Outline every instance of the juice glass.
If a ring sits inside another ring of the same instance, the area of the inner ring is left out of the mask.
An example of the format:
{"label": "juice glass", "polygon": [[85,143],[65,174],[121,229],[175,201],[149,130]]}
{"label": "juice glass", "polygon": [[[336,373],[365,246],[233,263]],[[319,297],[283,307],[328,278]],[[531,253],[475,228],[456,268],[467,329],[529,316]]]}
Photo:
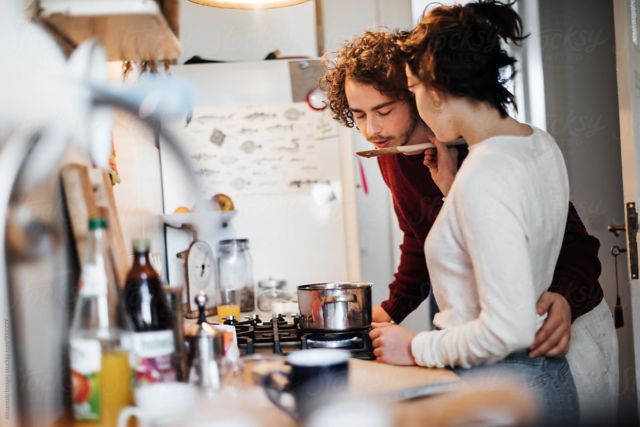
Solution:
{"label": "juice glass", "polygon": [[228,317],[234,316],[236,320],[240,320],[240,314],[241,292],[239,289],[220,289],[217,308],[219,322]]}
{"label": "juice glass", "polygon": [[129,362],[129,356],[127,352],[115,350],[109,350],[102,353],[100,375],[98,387],[99,387],[99,396],[101,408],[101,415],[100,420],[92,421],[74,421],[73,427],[112,427],[116,425],[119,412],[125,407],[133,404],[132,379],[132,374]]}

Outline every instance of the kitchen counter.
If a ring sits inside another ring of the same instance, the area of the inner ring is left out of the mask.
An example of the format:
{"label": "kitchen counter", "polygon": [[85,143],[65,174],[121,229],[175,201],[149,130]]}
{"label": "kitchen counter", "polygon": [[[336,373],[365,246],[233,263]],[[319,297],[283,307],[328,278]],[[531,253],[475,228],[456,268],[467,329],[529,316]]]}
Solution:
{"label": "kitchen counter", "polygon": [[[373,401],[389,408],[395,420],[395,426],[409,427],[430,426],[429,414],[435,412],[442,400],[447,400],[446,395],[422,398],[390,404],[392,393],[404,389],[418,390],[422,387],[441,382],[457,381],[457,377],[452,371],[445,369],[429,369],[415,366],[407,367],[392,366],[372,361],[350,359],[349,392],[354,397]],[[212,398],[202,406],[211,406],[206,412],[213,416],[217,412],[227,412],[235,407],[235,413],[251,414],[251,418],[261,427],[284,427],[297,425],[292,419],[269,401],[263,391],[253,384],[253,387],[244,388],[235,399],[229,396]],[[268,318],[269,313],[257,312],[263,319]],[[217,316],[206,319],[211,322],[217,322]],[[224,400],[225,409],[219,408]],[[270,371],[278,368],[271,365]]]}
{"label": "kitchen counter", "polygon": [[[393,418],[393,427],[436,427],[457,424],[479,416],[507,414],[525,422],[535,418],[535,408],[524,393],[511,387],[498,387],[494,385],[478,384],[471,387],[459,379],[451,370],[423,368],[415,366],[401,367],[352,358],[349,362],[349,396],[340,399],[340,403],[351,397],[371,404],[370,411],[380,409]],[[244,358],[242,375],[224,377],[222,390],[209,396],[201,396],[192,412],[184,421],[184,426],[217,426],[214,420],[237,420],[244,417],[249,424],[238,423],[237,426],[266,427],[294,427],[298,425],[294,420],[269,401],[259,384],[260,374],[285,369],[285,357],[264,353],[253,360]],[[399,392],[421,393],[433,389],[435,384],[446,384],[450,392],[452,383],[460,386],[456,391],[408,400],[399,399]],[[327,410],[333,418],[335,407]],[[72,425],[64,422],[56,425]],[[186,322],[192,324],[195,320]]]}
{"label": "kitchen counter", "polygon": [[[439,427],[462,424],[472,419],[485,421],[484,425],[491,425],[497,422],[512,421],[515,426],[536,421],[537,412],[534,403],[521,388],[483,384],[472,387],[463,383],[458,391],[419,399],[393,402],[392,393],[404,389],[416,390],[434,383],[457,381],[457,376],[448,370],[416,367],[397,367],[370,361],[350,359],[349,383],[350,393],[355,398],[371,402],[374,408],[381,408],[391,414],[394,427]],[[217,426],[216,421],[226,420],[228,426],[275,427],[297,427],[296,422],[269,401],[261,388],[247,381],[243,374],[244,382],[228,385],[223,391],[210,396],[202,396],[191,413],[179,426]],[[53,427],[74,425],[66,416]],[[242,423],[242,419],[247,420],[249,424]]]}
{"label": "kitchen counter", "polygon": [[[455,381],[457,378],[450,370],[392,366],[370,361],[350,359],[349,383],[350,393],[353,397],[370,401],[377,407],[386,407],[391,413],[394,419],[394,426],[403,427],[427,427],[438,424],[430,424],[431,414],[437,413],[439,407],[451,398],[445,395],[393,403],[388,392],[446,381]],[[269,401],[262,390],[254,385],[235,392],[229,392],[209,398],[201,405],[197,419],[231,418],[240,414],[253,421],[258,427],[293,427],[297,425],[292,419]]]}
{"label": "kitchen counter", "polygon": [[[427,385],[439,382],[456,380],[457,376],[452,371],[443,369],[432,369],[413,366],[409,367],[401,367],[388,365],[380,363],[357,360],[350,360],[350,389],[355,395],[364,397],[371,394],[396,391],[405,388]],[[447,395],[442,395],[395,403],[390,406],[397,426],[407,427],[430,426],[430,416],[435,410],[443,399],[447,399]]]}
{"label": "kitchen counter", "polygon": [[[460,383],[460,388],[453,392],[405,401],[393,401],[393,393],[402,390],[419,390],[439,382],[456,382],[460,379],[450,370],[415,367],[401,367],[382,364],[374,361],[364,361],[351,358],[350,363],[349,383],[350,392],[353,397],[373,403],[373,408],[383,408],[390,412],[393,419],[393,427],[437,427],[459,425],[479,420],[481,425],[491,425],[506,421],[518,425],[535,422],[538,412],[533,400],[525,390],[513,384],[505,383]],[[233,398],[219,396],[209,399],[209,403],[201,406],[208,406],[208,417],[236,417],[241,414],[252,420],[256,427],[295,427],[297,423],[271,403],[259,387],[254,386],[243,390]],[[332,424],[336,422],[333,412],[330,417]]]}

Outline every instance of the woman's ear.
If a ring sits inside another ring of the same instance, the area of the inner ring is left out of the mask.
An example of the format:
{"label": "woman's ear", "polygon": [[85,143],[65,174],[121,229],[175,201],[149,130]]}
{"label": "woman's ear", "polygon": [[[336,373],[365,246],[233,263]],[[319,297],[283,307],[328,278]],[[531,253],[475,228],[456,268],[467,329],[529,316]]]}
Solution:
{"label": "woman's ear", "polygon": [[444,97],[441,92],[438,91],[434,89],[429,89],[428,91],[429,95],[431,98],[433,106],[433,108],[441,112],[444,108],[444,104],[445,102]]}

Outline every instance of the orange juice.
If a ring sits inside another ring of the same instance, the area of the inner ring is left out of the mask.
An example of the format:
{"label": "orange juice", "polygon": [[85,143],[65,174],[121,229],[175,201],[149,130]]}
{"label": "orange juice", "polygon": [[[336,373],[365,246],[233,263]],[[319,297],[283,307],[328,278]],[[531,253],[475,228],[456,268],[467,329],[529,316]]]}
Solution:
{"label": "orange juice", "polygon": [[117,425],[117,420],[119,412],[125,407],[133,404],[132,383],[131,370],[128,353],[123,351],[107,351],[102,354],[99,385],[100,395],[100,420],[92,421],[75,421],[73,425],[80,427],[112,427]]}
{"label": "orange juice", "polygon": [[133,404],[132,381],[132,375],[128,353],[123,351],[115,351],[103,353],[102,364],[102,368],[101,389],[104,400],[103,411],[103,424],[106,426],[116,426],[118,415],[122,408]]}
{"label": "orange juice", "polygon": [[228,305],[218,305],[217,307],[218,319],[221,320],[230,316],[234,316],[238,320],[240,320],[240,304],[230,304]]}

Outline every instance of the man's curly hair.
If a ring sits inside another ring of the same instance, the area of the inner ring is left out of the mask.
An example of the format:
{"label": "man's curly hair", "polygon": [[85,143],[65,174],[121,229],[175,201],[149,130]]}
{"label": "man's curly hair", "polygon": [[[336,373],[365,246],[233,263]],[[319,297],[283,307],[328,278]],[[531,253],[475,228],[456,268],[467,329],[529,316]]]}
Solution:
{"label": "man's curly hair", "polygon": [[404,53],[400,49],[397,42],[407,34],[399,32],[379,32],[367,31],[362,35],[348,42],[330,58],[324,57],[325,73],[320,82],[320,86],[327,94],[329,105],[335,119],[348,127],[354,127],[353,116],[348,104],[345,91],[345,83],[347,78],[351,78],[361,83],[369,84],[386,96],[396,100],[409,101],[414,109],[413,97],[407,86],[405,71]]}

